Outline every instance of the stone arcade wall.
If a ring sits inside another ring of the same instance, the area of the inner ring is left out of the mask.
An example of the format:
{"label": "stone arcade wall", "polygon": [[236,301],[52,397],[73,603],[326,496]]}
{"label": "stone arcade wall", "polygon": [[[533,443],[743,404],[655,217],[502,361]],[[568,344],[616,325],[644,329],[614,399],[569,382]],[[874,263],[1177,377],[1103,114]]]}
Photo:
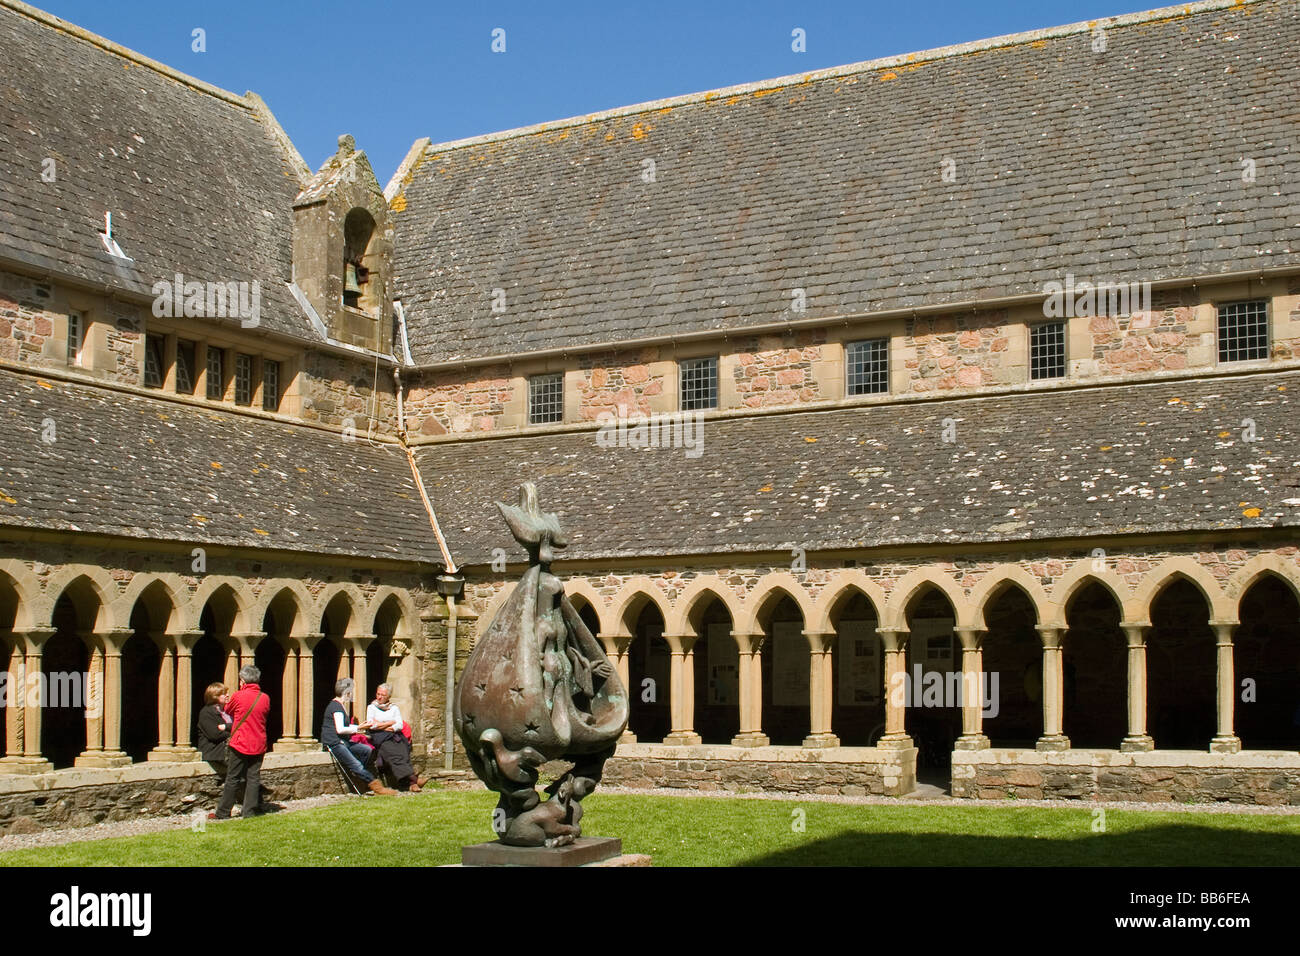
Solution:
{"label": "stone arcade wall", "polygon": [[[215,809],[220,793],[216,775],[205,762],[182,764],[142,763],[115,769],[64,770],[35,776],[0,775],[0,835],[30,833],[46,829],[81,827],[103,822],[187,814]],[[261,782],[270,789],[273,802],[343,792],[344,785],[326,753],[272,754],[265,756]]]}
{"label": "stone arcade wall", "polygon": [[900,796],[915,790],[916,750],[851,747],[817,749],[778,746],[747,748],[724,746],[676,746],[653,744],[623,744],[605,766],[603,784],[643,789],[668,788],[703,791]]}
{"label": "stone arcade wall", "polygon": [[1224,802],[1273,806],[1300,806],[1300,753],[1251,751],[1234,754],[1216,754],[1187,751],[1155,751],[1140,753],[1088,750],[1046,751],[991,749],[979,751],[956,751],[953,756],[952,795],[958,797],[985,799],[1054,799],[1197,803]]}

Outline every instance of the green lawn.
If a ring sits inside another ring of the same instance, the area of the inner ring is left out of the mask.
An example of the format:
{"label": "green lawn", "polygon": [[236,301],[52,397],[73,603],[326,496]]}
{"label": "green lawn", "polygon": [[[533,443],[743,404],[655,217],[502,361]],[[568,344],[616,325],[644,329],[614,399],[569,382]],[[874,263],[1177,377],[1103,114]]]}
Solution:
{"label": "green lawn", "polygon": [[[915,805],[857,806],[787,800],[703,799],[597,793],[584,802],[586,834],[623,837],[625,852],[648,853],[659,866],[757,865],[1211,865],[1218,866],[1293,865],[1300,857],[1300,817],[1184,813],[1106,812],[1104,832],[1094,832],[1094,810]],[[0,854],[0,865],[83,866],[251,865],[280,866],[435,865],[458,862],[461,846],[491,838],[490,815],[496,799],[488,792],[432,791],[401,799],[365,798],[318,809],[208,825],[205,833],[188,830]]]}

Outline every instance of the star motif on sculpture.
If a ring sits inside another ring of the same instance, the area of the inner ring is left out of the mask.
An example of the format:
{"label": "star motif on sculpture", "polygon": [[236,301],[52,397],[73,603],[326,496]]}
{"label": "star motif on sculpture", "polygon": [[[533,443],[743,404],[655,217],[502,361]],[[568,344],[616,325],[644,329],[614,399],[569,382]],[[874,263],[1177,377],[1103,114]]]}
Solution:
{"label": "star motif on sculpture", "polygon": [[536,734],[538,727],[537,723],[531,722],[526,723],[526,732],[532,734]]}
{"label": "star motif on sculpture", "polygon": [[474,715],[470,713],[466,713],[463,719],[465,726],[472,726],[475,721]]}
{"label": "star motif on sculpture", "polygon": [[487,687],[486,683],[479,683],[475,685],[475,692],[481,696],[485,692]]}
{"label": "star motif on sculpture", "polygon": [[516,701],[522,701],[523,697],[524,689],[523,687],[510,687],[509,692]]}

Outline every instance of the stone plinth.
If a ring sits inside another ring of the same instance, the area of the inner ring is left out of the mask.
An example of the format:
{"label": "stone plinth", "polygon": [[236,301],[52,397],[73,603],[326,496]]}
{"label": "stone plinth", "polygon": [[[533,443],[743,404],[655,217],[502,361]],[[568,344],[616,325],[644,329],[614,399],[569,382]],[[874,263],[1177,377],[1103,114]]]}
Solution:
{"label": "stone plinth", "polygon": [[555,848],[509,846],[496,841],[464,847],[462,851],[462,865],[467,866],[518,866],[560,868],[599,864],[622,856],[622,840],[615,838],[580,837],[572,844]]}

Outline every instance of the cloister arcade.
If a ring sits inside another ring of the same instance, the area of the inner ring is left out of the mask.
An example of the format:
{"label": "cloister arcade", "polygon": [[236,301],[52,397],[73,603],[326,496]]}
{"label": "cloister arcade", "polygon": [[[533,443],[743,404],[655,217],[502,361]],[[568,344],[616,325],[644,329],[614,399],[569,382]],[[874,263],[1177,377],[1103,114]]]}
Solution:
{"label": "cloister arcade", "polygon": [[[1242,563],[1229,577],[1214,576],[1189,556],[1169,558],[1140,576],[1099,569],[1088,559],[1054,577],[1049,587],[1019,564],[994,567],[967,588],[941,568],[922,567],[882,584],[859,569],[827,570],[802,582],[789,572],[769,572],[741,587],[720,575],[619,577],[569,578],[566,591],[615,664],[632,697],[627,742],[680,744],[920,747],[922,758],[944,763],[954,749],[1282,751],[1300,751],[1300,566],[1267,552]],[[888,690],[934,670],[951,684],[979,690],[938,705]],[[498,591],[481,613],[487,623],[513,585]]]}
{"label": "cloister arcade", "polygon": [[94,565],[58,569],[42,586],[23,563],[0,560],[0,661],[5,672],[1,773],[33,773],[69,767],[113,767],[141,761],[191,761],[201,759],[193,744],[194,725],[207,685],[216,681],[236,689],[240,666],[254,662],[262,672],[260,686],[272,699],[267,738],[274,751],[317,751],[320,718],[339,678],[349,675],[371,700],[380,682],[394,682],[396,700],[413,716],[419,688],[411,654],[421,621],[408,591],[385,586],[368,595],[354,584],[325,584],[315,595],[298,579],[271,579],[257,587],[242,578],[208,576],[193,587],[177,575],[137,573],[122,588],[108,572]]}

